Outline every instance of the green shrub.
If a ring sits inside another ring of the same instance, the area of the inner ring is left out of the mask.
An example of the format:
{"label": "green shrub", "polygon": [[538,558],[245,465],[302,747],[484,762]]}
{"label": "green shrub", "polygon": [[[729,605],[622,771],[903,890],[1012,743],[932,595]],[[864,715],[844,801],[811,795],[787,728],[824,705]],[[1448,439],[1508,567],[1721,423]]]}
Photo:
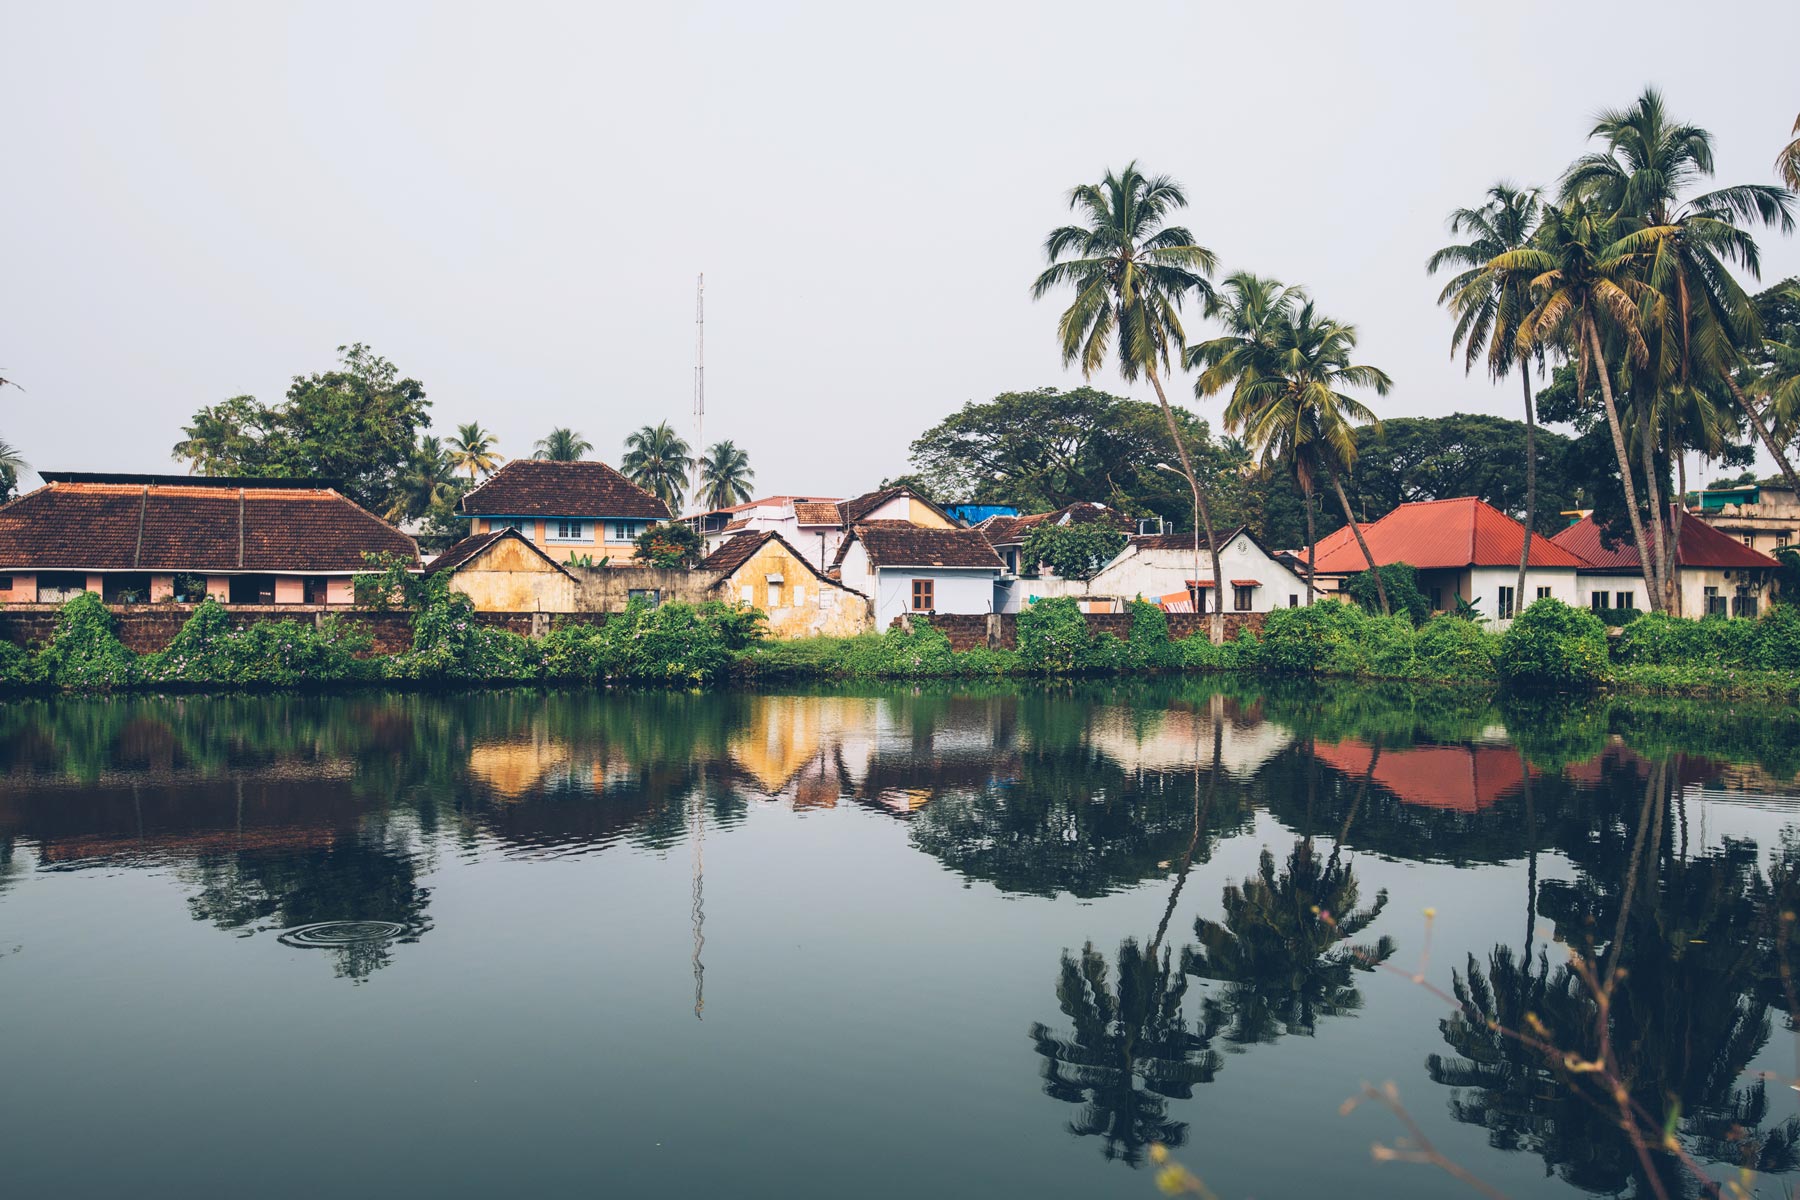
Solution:
{"label": "green shrub", "polygon": [[569,681],[579,680],[597,682],[620,672],[619,649],[614,638],[608,636],[603,626],[586,622],[571,622],[561,624],[551,630],[538,645],[544,677],[549,679]]}
{"label": "green shrub", "polygon": [[1090,635],[1086,619],[1073,597],[1044,598],[1025,607],[1018,615],[1016,624],[1018,649],[1021,662],[1027,670],[1042,673],[1067,673],[1083,667],[1091,658]]}
{"label": "green shrub", "polygon": [[1800,609],[1789,603],[1772,605],[1754,624],[1754,636],[1750,653],[1750,664],[1762,670],[1800,670]]}
{"label": "green shrub", "polygon": [[142,660],[145,680],[170,683],[267,686],[338,682],[373,675],[372,667],[357,657],[370,646],[370,637],[333,614],[319,623],[292,621],[259,622],[242,628],[234,627],[227,611],[211,598],[201,603],[168,646]]}
{"label": "green shrub", "polygon": [[35,657],[27,650],[9,641],[0,641],[0,686],[30,686],[43,682],[41,666]]}
{"label": "green shrub", "polygon": [[980,646],[954,655],[955,673],[960,676],[1000,676],[1018,673],[1022,669],[1020,657],[1016,651]]}
{"label": "green shrub", "polygon": [[[1392,614],[1403,617],[1415,626],[1427,619],[1430,614],[1429,601],[1419,587],[1417,569],[1403,561],[1378,567]],[[1380,594],[1377,590],[1373,572],[1366,570],[1350,577],[1342,589],[1368,613],[1380,614]]]}
{"label": "green shrub", "polygon": [[1166,669],[1182,665],[1182,655],[1169,633],[1167,617],[1161,606],[1141,599],[1132,600],[1128,608],[1131,622],[1126,644],[1126,665],[1132,669]]}
{"label": "green shrub", "polygon": [[1358,652],[1359,668],[1352,673],[1395,679],[1412,677],[1415,672],[1415,646],[1417,634],[1409,617],[1397,614],[1385,617],[1374,615],[1367,616],[1349,644],[1354,645]]}
{"label": "green shrub", "polygon": [[1706,639],[1699,622],[1656,613],[1644,615],[1623,629],[1617,642],[1616,651],[1618,661],[1627,664],[1670,664],[1693,663],[1708,657]]}
{"label": "green shrub", "polygon": [[1449,614],[1441,614],[1428,621],[1419,629],[1414,645],[1415,670],[1422,676],[1437,679],[1460,680],[1490,680],[1496,677],[1498,638],[1474,622]]}
{"label": "green shrub", "polygon": [[647,526],[635,540],[634,558],[647,561],[652,567],[671,568],[695,565],[704,555],[700,537],[691,525],[676,520]]}
{"label": "green shrub", "polygon": [[1514,620],[1500,639],[1498,667],[1502,680],[1520,685],[1566,689],[1590,688],[1606,681],[1611,675],[1605,627],[1591,611],[1573,608],[1560,601],[1548,598],[1535,601]]}
{"label": "green shrub", "polygon": [[38,665],[45,681],[57,686],[100,689],[128,686],[138,681],[140,672],[137,656],[120,642],[115,633],[113,616],[98,596],[92,593],[84,593],[65,603],[58,615],[55,633],[38,656]]}
{"label": "green shrub", "polygon": [[1358,651],[1354,645],[1356,628],[1367,618],[1361,609],[1334,599],[1326,599],[1309,606],[1277,609],[1268,615],[1260,640],[1256,665],[1276,672],[1312,674],[1348,665],[1354,674]]}
{"label": "green shrub", "polygon": [[910,618],[911,632],[898,624],[886,631],[870,649],[873,653],[855,663],[856,674],[901,677],[940,676],[954,674],[955,658],[948,637],[923,617]]}

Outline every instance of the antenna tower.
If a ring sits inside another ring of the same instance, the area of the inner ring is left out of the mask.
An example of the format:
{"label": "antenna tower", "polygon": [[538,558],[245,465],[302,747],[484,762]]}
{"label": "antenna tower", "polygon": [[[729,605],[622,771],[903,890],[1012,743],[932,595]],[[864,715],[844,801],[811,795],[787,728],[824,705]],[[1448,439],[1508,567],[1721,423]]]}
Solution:
{"label": "antenna tower", "polygon": [[694,388],[693,411],[695,420],[696,442],[693,451],[694,474],[693,491],[693,503],[697,512],[702,510],[704,503],[701,493],[701,458],[706,452],[704,437],[705,394],[704,379],[704,273],[697,277],[696,300],[696,361],[694,371]]}

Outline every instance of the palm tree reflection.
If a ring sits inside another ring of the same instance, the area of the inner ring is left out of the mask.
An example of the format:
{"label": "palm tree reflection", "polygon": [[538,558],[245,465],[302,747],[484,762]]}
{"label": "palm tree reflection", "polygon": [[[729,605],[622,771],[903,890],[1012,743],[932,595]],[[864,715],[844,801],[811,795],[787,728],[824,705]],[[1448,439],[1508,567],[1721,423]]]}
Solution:
{"label": "palm tree reflection", "polygon": [[1385,935],[1372,945],[1357,945],[1352,940],[1377,919],[1388,901],[1384,890],[1367,909],[1358,909],[1359,890],[1352,868],[1334,855],[1321,861],[1309,839],[1299,839],[1281,871],[1269,849],[1262,852],[1257,877],[1223,889],[1224,922],[1198,919],[1194,930],[1199,944],[1183,950],[1182,972],[1225,985],[1204,999],[1205,1023],[1237,1046],[1273,1041],[1284,1034],[1312,1034],[1319,1018],[1353,1013],[1363,1002],[1354,977],[1389,959],[1396,947]]}
{"label": "palm tree reflection", "polygon": [[1067,1128],[1076,1136],[1101,1136],[1103,1156],[1138,1166],[1151,1143],[1179,1146],[1186,1141],[1187,1124],[1169,1116],[1167,1100],[1191,1098],[1194,1085],[1212,1080],[1220,1058],[1209,1046],[1208,1030],[1189,1028],[1181,1010],[1186,978],[1173,969],[1170,951],[1144,953],[1135,940],[1127,937],[1118,950],[1115,991],[1105,957],[1089,943],[1078,957],[1064,951],[1056,992],[1059,1005],[1073,1030],[1062,1035],[1034,1022],[1029,1033],[1043,1060],[1044,1093],[1082,1108]]}

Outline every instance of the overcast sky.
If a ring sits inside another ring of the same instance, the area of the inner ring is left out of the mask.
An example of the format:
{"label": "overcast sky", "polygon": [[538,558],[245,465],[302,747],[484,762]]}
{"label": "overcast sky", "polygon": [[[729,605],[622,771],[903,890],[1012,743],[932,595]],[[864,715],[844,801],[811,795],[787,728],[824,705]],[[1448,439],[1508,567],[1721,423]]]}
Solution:
{"label": "overcast sky", "polygon": [[[614,463],[628,429],[667,418],[691,434],[695,275],[707,274],[707,441],[730,436],[750,451],[760,492],[850,494],[904,469],[910,439],[962,403],[1006,390],[1081,382],[1058,364],[1052,303],[1029,300],[1045,232],[1064,218],[1067,188],[1132,159],[1187,186],[1190,227],[1223,263],[1309,284],[1324,310],[1361,327],[1361,357],[1395,376],[1384,416],[1516,411],[1517,388],[1463,377],[1422,262],[1443,240],[1443,217],[1500,178],[1548,183],[1583,146],[1594,113],[1658,84],[1676,113],[1714,132],[1722,181],[1766,183],[1799,107],[1800,4],[1710,4],[1700,36],[1691,4],[1515,4],[1503,29],[1491,4],[788,5],[776,4],[87,4],[0,0],[0,238],[0,372],[26,388],[0,395],[0,433],[40,468],[179,471],[168,450],[195,407],[240,393],[277,401],[292,375],[330,367],[337,344],[363,340],[427,386],[437,430],[478,419],[516,456],[553,425],[573,425]],[[1764,280],[1800,272],[1800,240],[1764,233]]]}

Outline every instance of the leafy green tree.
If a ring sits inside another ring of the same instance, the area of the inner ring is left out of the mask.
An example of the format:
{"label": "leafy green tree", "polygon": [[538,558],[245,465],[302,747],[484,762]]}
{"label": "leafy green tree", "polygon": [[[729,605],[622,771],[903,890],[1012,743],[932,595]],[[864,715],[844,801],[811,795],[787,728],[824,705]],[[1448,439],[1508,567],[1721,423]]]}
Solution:
{"label": "leafy green tree", "polygon": [[[1776,171],[1787,188],[1800,193],[1800,137],[1797,136],[1782,149],[1776,160]],[[1796,117],[1791,133],[1800,136],[1800,118]]]}
{"label": "leafy green tree", "polygon": [[652,566],[667,568],[694,565],[702,556],[702,544],[699,536],[692,526],[682,522],[672,521],[648,526],[636,537],[634,557],[647,560]]}
{"label": "leafy green tree", "polygon": [[396,481],[393,500],[385,514],[388,520],[396,522],[419,520],[435,508],[453,505],[460,494],[450,457],[439,438],[427,435],[421,437],[403,472]]}
{"label": "leafy green tree", "polygon": [[[1157,396],[1192,495],[1197,534],[1202,531],[1211,552],[1215,595],[1223,595],[1223,572],[1206,493],[1166,395],[1158,369],[1168,371],[1172,352],[1179,355],[1186,341],[1179,310],[1190,293],[1207,302],[1213,294],[1208,277],[1217,264],[1213,252],[1197,244],[1188,228],[1167,223],[1187,203],[1184,192],[1170,176],[1145,177],[1132,162],[1120,173],[1108,171],[1100,183],[1076,186],[1069,194],[1069,208],[1081,214],[1085,224],[1060,226],[1048,235],[1043,248],[1050,265],[1037,278],[1032,289],[1034,300],[1066,285],[1076,296],[1059,320],[1058,332],[1064,364],[1079,363],[1085,378],[1101,367],[1111,349],[1121,375],[1128,383],[1147,376]],[[1212,641],[1223,641],[1223,613],[1214,611]]]}
{"label": "leafy green tree", "polygon": [[664,501],[673,513],[681,509],[687,479],[693,464],[689,444],[665,421],[653,426],[646,425],[627,436],[621,470],[626,477]]}
{"label": "leafy green tree", "polygon": [[579,461],[593,449],[593,445],[578,432],[566,427],[557,427],[535,443],[533,459],[544,461],[567,462]]}
{"label": "leafy green tree", "polygon": [[1374,520],[1404,503],[1472,495],[1511,515],[1526,516],[1526,491],[1521,485],[1529,458],[1528,445],[1534,441],[1537,460],[1535,530],[1540,535],[1552,534],[1564,526],[1563,510],[1594,506],[1587,493],[1588,475],[1573,471],[1565,461],[1572,439],[1541,428],[1532,436],[1523,422],[1490,415],[1458,413],[1442,417],[1394,418],[1356,429],[1357,469],[1346,482],[1359,520]]}
{"label": "leafy green tree", "polygon": [[1072,1028],[1063,1034],[1035,1022],[1028,1031],[1035,1049],[1043,1059],[1044,1092],[1055,1099],[1080,1106],[1079,1115],[1067,1125],[1071,1135],[1101,1137],[1103,1157],[1136,1167],[1151,1144],[1178,1146],[1186,1141],[1187,1125],[1169,1116],[1167,1100],[1191,1098],[1194,1085],[1212,1081],[1220,1058],[1210,1047],[1207,1029],[1191,1030],[1181,1012],[1187,979],[1172,968],[1170,952],[1146,953],[1129,937],[1119,947],[1115,985],[1105,957],[1089,943],[1078,956],[1063,952],[1056,990],[1058,1005]]}
{"label": "leafy green tree", "polygon": [[430,408],[421,382],[400,376],[395,365],[360,343],[338,347],[340,361],[337,369],[294,378],[282,403],[268,407],[251,396],[239,396],[199,410],[173,451],[198,474],[327,479],[338,483],[352,499],[376,512],[385,512],[392,503],[397,482],[412,456]]}
{"label": "leafy green tree", "polygon": [[701,503],[712,508],[724,508],[751,500],[755,476],[747,452],[730,440],[723,440],[713,445],[699,460]]}
{"label": "leafy green tree", "polygon": [[[1383,590],[1395,614],[1405,617],[1417,627],[1430,615],[1429,602],[1418,586],[1418,574],[1416,568],[1404,562],[1397,562],[1351,576],[1344,582],[1343,591],[1365,609],[1373,612],[1379,609],[1380,595]],[[1379,591],[1375,585],[1378,574],[1382,585]]]}
{"label": "leafy green tree", "polygon": [[1490,187],[1486,203],[1476,209],[1458,208],[1449,219],[1449,233],[1469,239],[1442,247],[1428,259],[1428,271],[1457,270],[1440,292],[1439,303],[1448,307],[1456,318],[1451,347],[1462,350],[1466,373],[1485,355],[1488,375],[1497,382],[1517,367],[1523,388],[1526,435],[1524,533],[1515,594],[1525,596],[1531,543],[1536,528],[1537,471],[1536,426],[1530,378],[1531,358],[1542,364],[1543,353],[1520,349],[1517,335],[1520,319],[1533,306],[1529,282],[1521,273],[1496,270],[1491,264],[1499,255],[1528,246],[1535,233],[1541,206],[1537,191],[1500,183]]}
{"label": "leafy green tree", "polygon": [[477,421],[458,425],[455,435],[448,440],[450,462],[459,471],[467,470],[471,486],[476,482],[477,474],[490,475],[506,460],[496,452],[496,439],[492,433],[482,428]]}
{"label": "leafy green tree", "polygon": [[1110,519],[1064,523],[1039,522],[1028,534],[1021,549],[1021,565],[1046,566],[1059,578],[1082,581],[1090,580],[1104,566],[1119,554],[1126,544],[1126,535]]}

